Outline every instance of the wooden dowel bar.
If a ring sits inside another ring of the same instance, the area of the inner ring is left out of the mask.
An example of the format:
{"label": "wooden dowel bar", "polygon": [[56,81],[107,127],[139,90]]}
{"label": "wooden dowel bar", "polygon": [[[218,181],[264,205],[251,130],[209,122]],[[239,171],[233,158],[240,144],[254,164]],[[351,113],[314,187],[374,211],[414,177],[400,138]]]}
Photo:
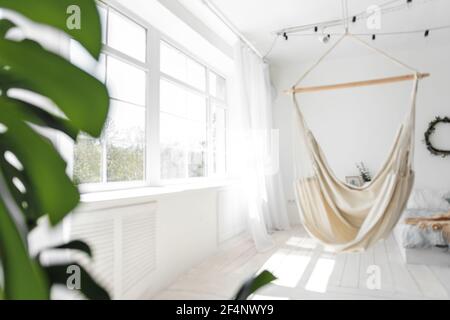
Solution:
{"label": "wooden dowel bar", "polygon": [[[304,87],[298,87],[294,89],[289,89],[284,92],[288,94],[297,93],[302,93],[323,91],[341,89],[357,87],[366,86],[378,85],[399,82],[412,80],[416,77],[413,73],[408,75],[404,75],[384,78],[367,80],[361,81],[344,83],[327,85],[320,86]],[[431,76],[429,73],[422,73],[417,75],[420,80],[421,79]]]}

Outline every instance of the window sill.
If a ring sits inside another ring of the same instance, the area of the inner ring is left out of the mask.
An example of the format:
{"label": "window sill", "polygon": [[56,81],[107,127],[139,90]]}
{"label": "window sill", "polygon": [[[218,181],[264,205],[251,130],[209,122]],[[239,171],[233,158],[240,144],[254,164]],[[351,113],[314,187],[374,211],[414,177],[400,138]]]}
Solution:
{"label": "window sill", "polygon": [[142,204],[156,201],[158,197],[193,191],[213,189],[218,189],[233,185],[236,180],[226,179],[224,180],[218,180],[203,182],[177,184],[158,187],[145,187],[121,190],[87,193],[81,195],[80,207],[75,211],[85,212],[97,210],[103,210],[117,207]]}

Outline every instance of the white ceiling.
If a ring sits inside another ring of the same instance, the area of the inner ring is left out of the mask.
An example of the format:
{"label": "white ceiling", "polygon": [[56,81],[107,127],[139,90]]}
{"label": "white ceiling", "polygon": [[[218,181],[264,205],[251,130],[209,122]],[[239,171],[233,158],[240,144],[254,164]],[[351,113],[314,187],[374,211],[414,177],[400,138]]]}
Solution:
{"label": "white ceiling", "polygon": [[[275,37],[274,31],[292,26],[318,23],[329,20],[342,18],[341,0],[210,0],[258,49],[263,54],[269,51]],[[381,29],[377,32],[391,32],[426,29],[450,24],[450,0],[415,0],[410,8],[390,12],[383,15],[381,21]],[[291,36],[288,41],[279,37],[269,57],[271,62],[280,64],[308,60],[318,55],[325,50],[325,45],[318,41],[318,37],[312,36],[305,37]],[[426,45],[435,46],[450,44],[450,29],[432,32],[427,39],[421,34],[407,35],[381,36],[376,39],[377,46],[387,50],[412,50],[420,48]],[[210,17],[206,18],[205,9],[200,0],[177,0],[183,5],[213,27],[218,30],[217,23],[215,27]],[[349,16],[366,10],[370,5],[381,5],[393,0],[348,0]],[[358,47],[351,43],[345,42],[339,51],[340,55],[359,55],[367,53],[366,49]],[[365,20],[350,25],[350,31],[356,33],[375,32],[367,29]],[[326,31],[331,33],[344,31],[342,27],[336,27]],[[402,0],[398,0],[396,4],[402,4]],[[366,40],[372,41],[367,35]],[[224,32],[222,26],[219,31]]]}

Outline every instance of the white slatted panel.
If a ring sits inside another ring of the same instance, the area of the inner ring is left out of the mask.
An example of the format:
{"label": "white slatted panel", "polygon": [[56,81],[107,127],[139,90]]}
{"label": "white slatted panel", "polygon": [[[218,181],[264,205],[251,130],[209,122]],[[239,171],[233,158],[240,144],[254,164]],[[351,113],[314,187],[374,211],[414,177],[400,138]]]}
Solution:
{"label": "white slatted panel", "polygon": [[122,259],[123,263],[122,270],[122,289],[125,296],[151,272],[155,270],[156,266],[156,245],[155,214],[149,214],[145,212],[139,213],[122,220]]}
{"label": "white slatted panel", "polygon": [[71,218],[70,225],[70,239],[79,239],[89,243],[93,252],[94,258],[91,262],[85,257],[81,257],[80,261],[105,288],[117,299],[137,298],[146,289],[144,280],[156,267],[156,202],[152,202],[136,205],[112,208],[94,212],[74,214]]}
{"label": "white slatted panel", "polygon": [[100,218],[85,216],[81,216],[74,219],[71,224],[71,239],[85,241],[91,248],[93,255],[93,259],[89,260],[84,255],[76,259],[84,266],[85,266],[92,276],[100,282],[110,293],[114,293],[114,271],[115,267],[114,262],[114,246],[112,245],[114,240],[114,220],[110,217],[104,217]]}

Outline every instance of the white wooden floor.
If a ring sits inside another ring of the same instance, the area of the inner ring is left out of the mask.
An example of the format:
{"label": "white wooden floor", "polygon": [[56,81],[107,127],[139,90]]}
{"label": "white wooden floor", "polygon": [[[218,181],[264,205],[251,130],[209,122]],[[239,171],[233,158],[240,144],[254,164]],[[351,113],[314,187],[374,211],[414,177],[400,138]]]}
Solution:
{"label": "white wooden floor", "polygon": [[[402,260],[397,244],[393,238],[380,242],[374,247],[363,253],[337,254],[328,252],[306,235],[303,229],[298,228],[287,232],[278,232],[273,235],[276,245],[271,251],[264,253],[257,253],[250,238],[242,236],[229,241],[222,246],[219,252],[185,274],[175,281],[171,286],[154,297],[156,299],[230,299],[235,293],[238,287],[251,275],[259,270],[266,269],[274,273],[278,278],[275,283],[257,292],[252,299],[450,299],[450,269],[424,265],[406,265]],[[370,276],[367,272],[368,266],[379,266],[381,285],[380,289],[368,289],[367,282]]]}

